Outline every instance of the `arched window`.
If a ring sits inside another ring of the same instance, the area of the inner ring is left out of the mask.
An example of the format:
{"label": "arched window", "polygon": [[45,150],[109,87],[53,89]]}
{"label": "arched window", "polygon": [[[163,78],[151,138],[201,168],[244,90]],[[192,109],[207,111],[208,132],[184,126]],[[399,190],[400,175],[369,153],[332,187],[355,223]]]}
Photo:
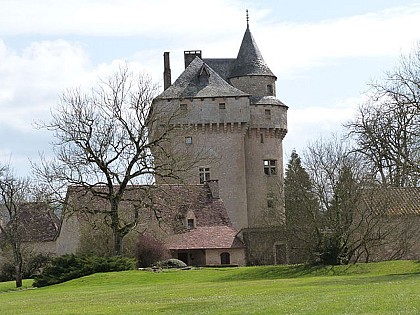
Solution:
{"label": "arched window", "polygon": [[226,264],[230,264],[230,253],[226,252],[222,252],[220,256],[221,262],[222,265]]}

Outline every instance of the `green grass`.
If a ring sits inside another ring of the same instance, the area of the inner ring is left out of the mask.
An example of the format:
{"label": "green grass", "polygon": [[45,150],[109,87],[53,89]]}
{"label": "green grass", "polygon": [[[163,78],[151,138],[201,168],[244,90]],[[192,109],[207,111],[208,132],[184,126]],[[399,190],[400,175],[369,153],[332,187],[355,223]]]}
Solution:
{"label": "green grass", "polygon": [[31,282],[25,281],[25,289],[13,290],[14,283],[0,283],[0,314],[7,314],[382,314],[420,314],[420,263],[413,261],[394,261],[390,262],[329,267],[279,266],[206,269],[185,271],[173,270],[157,273],[142,271],[132,271],[96,274],[57,285],[34,289],[27,289]]}

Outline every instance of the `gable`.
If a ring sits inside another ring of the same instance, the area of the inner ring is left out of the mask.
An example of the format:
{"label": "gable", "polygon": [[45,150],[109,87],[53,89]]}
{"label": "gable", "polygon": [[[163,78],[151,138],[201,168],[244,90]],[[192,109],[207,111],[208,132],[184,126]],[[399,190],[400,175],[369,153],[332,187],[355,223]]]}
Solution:
{"label": "gable", "polygon": [[202,60],[200,58],[196,57],[187,67],[174,83],[159,95],[156,99],[192,98],[232,97],[247,96],[249,95],[234,87],[224,80],[221,76]]}

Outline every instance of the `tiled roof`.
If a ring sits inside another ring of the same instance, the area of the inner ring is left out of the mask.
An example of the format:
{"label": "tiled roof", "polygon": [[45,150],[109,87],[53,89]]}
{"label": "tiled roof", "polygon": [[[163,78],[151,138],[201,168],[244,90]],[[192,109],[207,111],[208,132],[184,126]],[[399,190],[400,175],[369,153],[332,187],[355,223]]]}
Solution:
{"label": "tiled roof", "polygon": [[250,75],[263,75],[274,76],[274,75],[265,62],[253,37],[248,27],[247,26],[240,48],[239,52],[230,75],[230,78],[243,76]]}
{"label": "tiled roof", "polygon": [[210,227],[198,227],[187,232],[173,235],[167,243],[169,249],[185,250],[196,249],[211,249],[244,248],[244,245],[237,236],[237,231],[231,227],[225,226],[212,226]]}
{"label": "tiled roof", "polygon": [[406,215],[411,214],[420,215],[420,187],[390,187],[386,188],[367,189],[363,193],[364,202],[370,207],[370,209],[378,213],[384,213],[390,215]]}
{"label": "tiled roof", "polygon": [[43,242],[54,241],[58,235],[60,224],[60,222],[56,215],[51,211],[46,203],[36,202],[28,202],[20,205],[17,219],[21,228],[22,241],[27,242]]}
{"label": "tiled roof", "polygon": [[[232,226],[226,209],[222,200],[213,197],[207,184],[204,185],[136,185],[128,186],[126,190],[120,205],[121,209],[132,209],[133,205],[142,203],[151,204],[162,222],[174,232],[178,233],[187,230],[183,221],[188,211],[193,211],[196,219],[196,227],[209,226]],[[69,207],[78,210],[82,210],[85,214],[78,213],[79,219],[83,219],[86,213],[94,213],[109,208],[109,205],[105,199],[96,197],[79,187],[72,186],[68,188],[67,197]],[[105,191],[104,187],[95,189]]]}
{"label": "tiled roof", "polygon": [[247,96],[247,94],[232,86],[228,83],[208,65],[199,58],[197,56],[187,67],[174,83],[159,95],[156,99],[190,98],[222,97],[226,97]]}

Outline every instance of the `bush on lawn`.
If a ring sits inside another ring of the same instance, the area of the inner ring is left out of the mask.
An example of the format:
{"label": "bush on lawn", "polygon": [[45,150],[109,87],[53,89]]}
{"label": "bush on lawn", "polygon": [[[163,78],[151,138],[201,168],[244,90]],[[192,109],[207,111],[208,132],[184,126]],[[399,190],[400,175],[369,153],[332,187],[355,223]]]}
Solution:
{"label": "bush on lawn", "polygon": [[164,244],[155,239],[152,235],[144,234],[139,236],[138,241],[136,247],[136,252],[137,266],[143,268],[150,267],[154,264],[163,259],[166,259],[170,257],[169,253]]}
{"label": "bush on lawn", "polygon": [[130,270],[135,268],[135,260],[133,259],[119,256],[107,257],[88,256],[68,255],[57,257],[52,260],[50,265],[46,267],[40,275],[35,277],[34,280],[33,286],[38,287],[46,286],[61,283],[73,279],[82,277],[91,274],[99,272],[106,272]]}
{"label": "bush on lawn", "polygon": [[171,258],[173,259],[169,259],[162,261],[160,261],[157,265],[162,268],[182,268],[187,267],[187,263],[186,265],[183,261],[176,259]]}

